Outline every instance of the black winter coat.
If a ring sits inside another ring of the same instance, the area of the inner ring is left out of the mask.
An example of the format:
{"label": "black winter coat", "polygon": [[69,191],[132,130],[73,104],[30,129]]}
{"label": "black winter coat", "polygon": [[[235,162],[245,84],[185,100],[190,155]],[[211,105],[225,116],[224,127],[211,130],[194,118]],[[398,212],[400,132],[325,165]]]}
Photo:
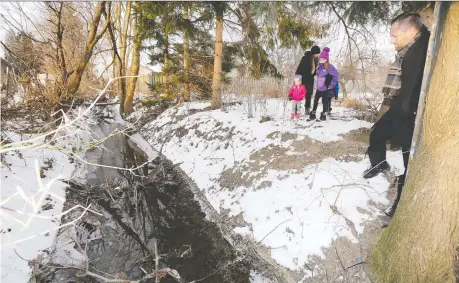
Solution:
{"label": "black winter coat", "polygon": [[311,74],[313,55],[310,51],[306,51],[301,60],[296,70],[296,74],[298,74],[302,76],[302,84],[306,86],[306,85],[310,85],[314,83],[314,79],[315,73]]}
{"label": "black winter coat", "polygon": [[407,145],[411,144],[414,129],[414,125],[420,94],[428,45],[430,36],[430,33],[424,25],[421,30],[422,34],[414,44],[409,49],[403,59],[401,67],[402,71],[400,95],[394,98],[387,113],[385,119],[389,118],[392,122],[392,139],[391,144],[396,145]]}

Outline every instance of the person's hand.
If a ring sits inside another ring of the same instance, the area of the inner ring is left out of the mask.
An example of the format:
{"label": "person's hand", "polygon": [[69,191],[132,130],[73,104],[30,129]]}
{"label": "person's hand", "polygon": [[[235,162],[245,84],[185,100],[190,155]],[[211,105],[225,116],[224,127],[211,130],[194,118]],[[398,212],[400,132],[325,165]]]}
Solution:
{"label": "person's hand", "polygon": [[335,96],[335,100],[338,100],[338,97]]}
{"label": "person's hand", "polygon": [[288,98],[290,102],[292,99],[292,97],[290,96]]}

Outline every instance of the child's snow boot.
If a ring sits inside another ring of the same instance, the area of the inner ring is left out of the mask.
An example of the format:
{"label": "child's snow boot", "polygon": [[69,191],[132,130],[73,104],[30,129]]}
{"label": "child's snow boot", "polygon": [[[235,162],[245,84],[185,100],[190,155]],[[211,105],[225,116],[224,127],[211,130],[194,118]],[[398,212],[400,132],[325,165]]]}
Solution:
{"label": "child's snow boot", "polygon": [[293,120],[295,116],[295,114],[293,113],[291,113],[291,120]]}
{"label": "child's snow boot", "polygon": [[300,113],[298,113],[300,112],[296,113],[296,118],[299,119],[300,119]]}

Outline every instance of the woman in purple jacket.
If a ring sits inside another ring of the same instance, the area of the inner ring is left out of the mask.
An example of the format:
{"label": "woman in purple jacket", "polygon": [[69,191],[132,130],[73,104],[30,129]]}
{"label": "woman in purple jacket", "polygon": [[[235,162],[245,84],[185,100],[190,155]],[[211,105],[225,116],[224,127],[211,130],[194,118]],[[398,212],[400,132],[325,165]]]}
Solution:
{"label": "woman in purple jacket", "polygon": [[325,47],[319,56],[319,65],[316,72],[317,78],[317,82],[316,93],[315,95],[313,109],[310,114],[309,121],[315,119],[316,119],[316,112],[318,105],[319,99],[322,98],[323,110],[320,117],[320,120],[325,120],[330,108],[328,97],[334,96],[334,89],[339,80],[339,74],[335,67],[329,62],[329,53],[330,49],[327,47]]}

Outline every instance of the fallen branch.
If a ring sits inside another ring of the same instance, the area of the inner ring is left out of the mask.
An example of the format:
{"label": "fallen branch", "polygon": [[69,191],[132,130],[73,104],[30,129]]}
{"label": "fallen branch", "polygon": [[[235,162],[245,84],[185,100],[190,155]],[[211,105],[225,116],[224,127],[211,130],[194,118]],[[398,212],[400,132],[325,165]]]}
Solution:
{"label": "fallen branch", "polygon": [[260,243],[273,232],[281,225],[292,220],[293,219],[290,219],[286,220],[277,225],[277,226],[266,235],[258,242],[258,244]]}
{"label": "fallen branch", "polygon": [[335,251],[339,261],[344,272],[345,270],[346,272],[346,268],[344,266],[343,262],[342,262],[337,250],[336,246],[335,248]]}

